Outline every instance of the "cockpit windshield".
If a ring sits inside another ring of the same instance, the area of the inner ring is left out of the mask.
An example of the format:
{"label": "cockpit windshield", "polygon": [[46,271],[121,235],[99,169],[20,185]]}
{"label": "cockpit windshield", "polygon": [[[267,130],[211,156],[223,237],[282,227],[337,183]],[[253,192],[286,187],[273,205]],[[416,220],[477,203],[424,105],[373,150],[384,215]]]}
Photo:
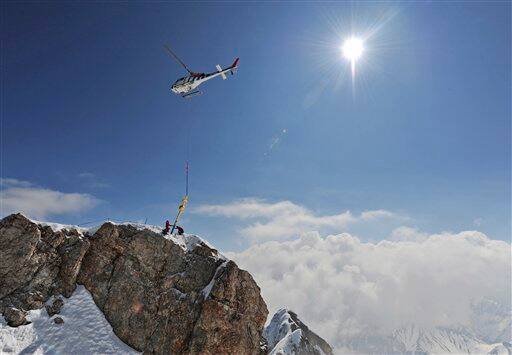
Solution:
{"label": "cockpit windshield", "polygon": [[188,77],[183,77],[177,80],[176,81],[173,85],[173,86],[177,86],[182,84],[186,81],[184,80]]}

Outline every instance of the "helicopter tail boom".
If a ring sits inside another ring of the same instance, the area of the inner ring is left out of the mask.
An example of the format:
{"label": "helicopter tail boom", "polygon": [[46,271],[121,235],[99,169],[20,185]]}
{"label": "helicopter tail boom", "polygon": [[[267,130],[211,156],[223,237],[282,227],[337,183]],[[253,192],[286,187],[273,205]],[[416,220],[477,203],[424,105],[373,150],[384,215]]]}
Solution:
{"label": "helicopter tail boom", "polygon": [[217,64],[216,67],[217,71],[221,76],[223,80],[227,80],[226,73],[229,72],[233,75],[235,70],[238,68],[238,64],[239,58],[236,58],[232,65],[225,69],[221,69],[223,68],[221,66]]}
{"label": "helicopter tail boom", "polygon": [[224,72],[219,64],[218,65],[217,63],[216,68],[218,72],[221,76],[223,80],[226,80],[227,78]]}

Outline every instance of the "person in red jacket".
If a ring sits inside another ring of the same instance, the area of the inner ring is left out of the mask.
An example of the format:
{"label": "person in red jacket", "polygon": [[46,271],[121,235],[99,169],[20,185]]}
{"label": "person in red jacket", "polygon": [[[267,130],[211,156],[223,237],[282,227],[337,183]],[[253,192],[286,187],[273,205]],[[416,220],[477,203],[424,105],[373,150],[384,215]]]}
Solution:
{"label": "person in red jacket", "polygon": [[163,232],[164,235],[167,235],[170,231],[171,225],[169,221],[170,220],[166,220],[165,225],[165,227],[162,232]]}

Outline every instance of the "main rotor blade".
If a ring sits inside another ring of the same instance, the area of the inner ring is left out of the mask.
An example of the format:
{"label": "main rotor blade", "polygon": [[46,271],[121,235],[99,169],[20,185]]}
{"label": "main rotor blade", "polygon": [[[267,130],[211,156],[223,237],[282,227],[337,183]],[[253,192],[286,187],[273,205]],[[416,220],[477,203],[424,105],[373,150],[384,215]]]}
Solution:
{"label": "main rotor blade", "polygon": [[180,59],[169,47],[170,46],[164,45],[164,47],[176,61],[180,64],[191,74],[192,74],[192,72]]}

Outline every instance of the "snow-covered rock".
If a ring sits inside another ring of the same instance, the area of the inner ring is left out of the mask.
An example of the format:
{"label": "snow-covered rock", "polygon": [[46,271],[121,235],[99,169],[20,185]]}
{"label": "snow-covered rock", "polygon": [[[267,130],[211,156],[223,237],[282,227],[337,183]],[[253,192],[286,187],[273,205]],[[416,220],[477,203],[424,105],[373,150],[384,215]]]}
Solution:
{"label": "snow-covered rock", "polygon": [[268,355],[304,355],[308,354],[315,355],[326,355],[333,354],[332,349],[328,343],[313,332],[301,321],[295,313],[287,309],[283,308],[275,313],[267,327],[265,329],[263,335],[267,342]]}

